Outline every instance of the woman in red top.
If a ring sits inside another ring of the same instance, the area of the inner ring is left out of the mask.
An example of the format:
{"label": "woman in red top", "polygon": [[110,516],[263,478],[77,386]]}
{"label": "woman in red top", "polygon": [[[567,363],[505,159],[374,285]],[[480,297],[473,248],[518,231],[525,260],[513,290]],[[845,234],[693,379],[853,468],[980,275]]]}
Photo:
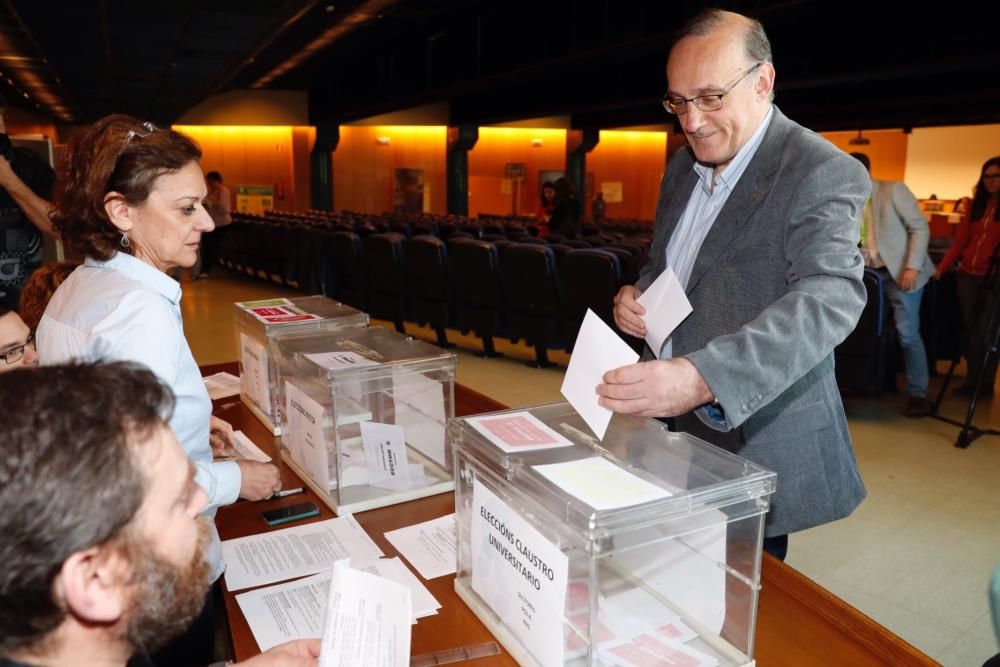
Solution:
{"label": "woman in red top", "polygon": [[[990,159],[983,165],[980,178],[976,186],[970,210],[959,224],[955,240],[933,275],[938,278],[958,261],[957,282],[957,294],[966,335],[966,357],[968,368],[965,384],[958,388],[957,393],[968,395],[972,393],[987,349],[989,315],[998,296],[996,292],[988,293],[980,308],[976,309],[976,302],[982,280],[988,270],[1000,237],[1000,155]],[[998,359],[995,355],[985,373],[980,396],[992,396]]]}

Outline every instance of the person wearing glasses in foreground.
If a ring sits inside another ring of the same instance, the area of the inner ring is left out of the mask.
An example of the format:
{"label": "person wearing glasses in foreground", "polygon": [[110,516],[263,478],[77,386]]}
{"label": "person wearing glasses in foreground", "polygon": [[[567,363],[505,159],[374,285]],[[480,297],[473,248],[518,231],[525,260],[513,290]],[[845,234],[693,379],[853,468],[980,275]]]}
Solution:
{"label": "person wearing glasses in foreground", "polygon": [[[181,286],[167,274],[176,267],[193,267],[202,234],[213,229],[213,222],[203,203],[208,191],[199,162],[201,151],[188,136],[122,115],[107,116],[71,139],[59,163],[51,221],[64,243],[87,259],[55,291],[42,317],[37,334],[40,363],[50,365],[75,360],[130,360],[146,365],[173,391],[177,401],[170,425],[197,471],[197,482],[209,495],[202,514],[212,519],[218,507],[235,502],[239,496],[252,501],[268,498],[282,486],[276,466],[252,461],[213,462],[212,437],[232,438],[232,427],[211,415],[212,404],[184,334],[180,308]],[[206,664],[211,660],[214,633],[213,602],[210,594],[201,615],[188,632],[152,660],[162,666]],[[208,548],[211,581],[217,581],[223,571],[221,544],[213,522]]]}
{"label": "person wearing glasses in foreground", "polygon": [[635,286],[624,286],[615,298],[615,323],[628,334],[644,337],[646,311],[635,299],[669,266],[685,288],[694,310],[659,351],[647,349],[641,362],[609,371],[597,389],[601,404],[618,412],[673,418],[675,426],[777,472],[777,486],[766,521],[764,549],[783,559],[789,534],[848,516],[865,496],[834,374],[833,349],[852,332],[865,306],[864,265],[858,248],[861,213],[870,192],[870,179],[861,164],[819,136],[786,118],[772,102],[775,78],[770,46],[761,23],[727,11],[705,10],[683,27],[668,57],[665,108],[676,117],[690,145],[672,155],[662,182],[650,259]]}
{"label": "person wearing glasses in foreground", "polygon": [[34,335],[18,314],[4,299],[0,299],[0,374],[24,366],[35,366],[39,359],[35,349]]}

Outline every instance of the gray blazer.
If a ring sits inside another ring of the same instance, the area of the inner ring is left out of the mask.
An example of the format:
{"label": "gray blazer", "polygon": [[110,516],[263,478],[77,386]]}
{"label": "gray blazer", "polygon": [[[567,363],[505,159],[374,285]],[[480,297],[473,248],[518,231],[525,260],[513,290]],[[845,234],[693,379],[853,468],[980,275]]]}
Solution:
{"label": "gray blazer", "polygon": [[[870,192],[870,177],[860,163],[822,138],[786,118],[777,108],[764,138],[703,243],[686,289],[694,311],[673,333],[673,353],[693,362],[715,395],[726,423],[715,423],[700,410],[676,418],[677,427],[777,472],[777,488],[767,520],[766,535],[775,536],[809,528],[847,516],[865,498],[834,373],[833,349],[852,332],[866,304],[862,259],[858,249],[861,212]],[[697,181],[690,149],[673,154],[662,182],[650,262],[643,268],[637,286],[642,290],[665,269],[667,245]]]}
{"label": "gray blazer", "polygon": [[906,185],[900,182],[873,180],[871,197],[873,223],[875,227],[878,253],[893,279],[898,284],[904,269],[911,268],[920,272],[917,284],[918,289],[925,285],[935,270],[935,266],[927,254],[930,232],[928,223],[920,209],[918,201]]}

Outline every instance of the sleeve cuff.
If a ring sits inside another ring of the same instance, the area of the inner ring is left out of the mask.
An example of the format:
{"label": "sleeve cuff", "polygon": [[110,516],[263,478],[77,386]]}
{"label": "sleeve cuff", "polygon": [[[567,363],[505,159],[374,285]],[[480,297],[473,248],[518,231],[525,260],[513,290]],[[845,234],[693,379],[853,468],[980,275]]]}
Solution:
{"label": "sleeve cuff", "polygon": [[197,464],[196,481],[205,491],[208,497],[204,513],[213,512],[216,508],[234,503],[238,498],[241,485],[241,472],[237,463],[230,461]]}

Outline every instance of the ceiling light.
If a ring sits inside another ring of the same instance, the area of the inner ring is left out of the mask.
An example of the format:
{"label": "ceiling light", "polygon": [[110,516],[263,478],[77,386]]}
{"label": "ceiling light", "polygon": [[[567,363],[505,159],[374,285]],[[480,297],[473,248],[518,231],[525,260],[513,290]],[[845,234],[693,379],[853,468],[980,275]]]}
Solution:
{"label": "ceiling light", "polygon": [[870,145],[870,140],[862,136],[862,132],[863,131],[859,130],[857,136],[849,140],[848,144],[853,146],[857,145]]}

